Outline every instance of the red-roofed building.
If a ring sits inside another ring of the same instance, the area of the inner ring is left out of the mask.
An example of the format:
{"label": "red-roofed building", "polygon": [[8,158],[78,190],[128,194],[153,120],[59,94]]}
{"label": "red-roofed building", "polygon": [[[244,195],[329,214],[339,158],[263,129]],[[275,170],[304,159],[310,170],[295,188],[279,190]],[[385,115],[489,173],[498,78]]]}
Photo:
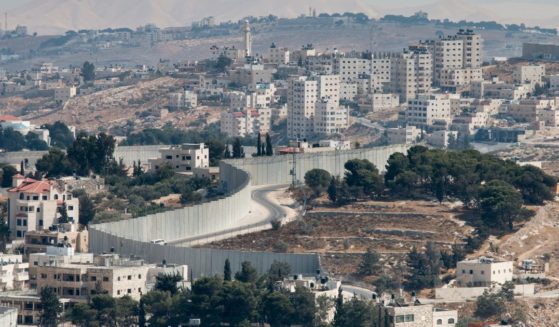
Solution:
{"label": "red-roofed building", "polygon": [[79,218],[79,200],[73,197],[71,193],[67,188],[64,182],[52,180],[36,180],[29,178],[25,178],[19,174],[13,177],[13,187],[8,190],[8,209],[9,223],[12,239],[23,240],[27,231],[38,231],[47,229],[58,222],[60,215],[59,208],[65,205],[69,219],[77,222]]}

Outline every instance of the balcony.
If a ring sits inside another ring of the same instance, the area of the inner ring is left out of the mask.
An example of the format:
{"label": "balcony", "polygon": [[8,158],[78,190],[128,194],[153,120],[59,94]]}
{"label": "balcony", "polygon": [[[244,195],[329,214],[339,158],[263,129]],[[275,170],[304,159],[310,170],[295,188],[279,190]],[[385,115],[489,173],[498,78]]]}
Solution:
{"label": "balcony", "polygon": [[30,280],[29,279],[29,274],[27,273],[18,273],[13,275],[14,277],[14,281],[18,282],[22,282]]}

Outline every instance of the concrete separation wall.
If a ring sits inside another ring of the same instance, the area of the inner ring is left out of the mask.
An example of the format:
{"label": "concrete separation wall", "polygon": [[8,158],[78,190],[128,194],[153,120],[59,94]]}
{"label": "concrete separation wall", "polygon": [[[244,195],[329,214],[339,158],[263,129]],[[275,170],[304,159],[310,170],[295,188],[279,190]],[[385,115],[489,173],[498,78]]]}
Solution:
{"label": "concrete separation wall", "polygon": [[[239,270],[242,261],[251,261],[260,273],[266,272],[273,261],[283,261],[289,263],[294,273],[313,274],[320,266],[318,254],[287,254],[260,252],[229,251],[214,249],[191,248],[169,245],[152,245],[151,240],[161,239],[171,242],[177,240],[196,240],[201,234],[216,239],[220,238],[219,233],[239,229],[237,235],[254,231],[250,226],[243,226],[238,223],[251,209],[251,185],[274,185],[290,183],[291,179],[289,172],[293,163],[293,156],[277,156],[272,157],[222,161],[220,165],[220,177],[228,189],[227,196],[199,205],[128,220],[90,226],[90,250],[97,253],[115,251],[124,255],[134,255],[155,263],[165,259],[168,263],[186,264],[190,266],[194,278],[205,275],[211,275],[222,272],[224,262],[228,257],[231,262],[233,271]],[[382,172],[389,156],[396,152],[406,152],[407,146],[390,146],[384,147],[327,153],[307,154],[297,155],[297,175],[300,180],[309,169],[321,168],[338,175],[344,174],[343,166],[346,161],[356,158],[371,160]]]}

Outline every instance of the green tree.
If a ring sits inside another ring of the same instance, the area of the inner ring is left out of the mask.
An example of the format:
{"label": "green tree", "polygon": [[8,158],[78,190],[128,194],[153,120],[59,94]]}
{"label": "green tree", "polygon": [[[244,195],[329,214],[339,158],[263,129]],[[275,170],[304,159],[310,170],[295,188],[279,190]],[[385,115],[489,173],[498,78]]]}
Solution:
{"label": "green tree", "polygon": [[52,149],[36,162],[36,168],[40,173],[45,174],[50,178],[54,178],[71,175],[75,171],[72,163],[64,152],[58,149]]}
{"label": "green tree", "polygon": [[139,307],[139,303],[127,295],[116,299],[116,309],[115,307],[116,321],[118,326],[136,326],[138,323]]}
{"label": "green tree", "polygon": [[256,156],[259,157],[263,155],[262,150],[261,140],[261,136],[260,132],[257,133],[256,142],[257,142],[256,145],[257,151]]}
{"label": "green tree", "polygon": [[94,220],[96,214],[96,210],[93,202],[86,192],[78,197],[79,201],[79,223],[84,226],[88,226],[90,222]]}
{"label": "green tree", "polygon": [[62,122],[58,121],[53,124],[47,124],[42,127],[49,130],[49,136],[51,140],[51,146],[59,148],[64,149],[68,147],[73,143],[74,139],[74,135],[67,125]]}
{"label": "green tree", "polygon": [[304,287],[296,287],[295,292],[291,294],[291,300],[292,304],[295,309],[292,316],[291,325],[298,325],[312,327],[315,325],[316,309],[315,299],[314,295],[308,288]]}
{"label": "green tree", "polygon": [[146,315],[150,319],[147,319],[147,325],[151,327],[168,327],[171,319],[171,314],[172,300],[171,296],[169,292],[165,292],[154,290],[145,294],[142,298],[143,305]]}
{"label": "green tree", "polygon": [[99,294],[101,295],[96,295],[91,298],[91,306],[96,312],[96,319],[100,326],[111,326],[115,325],[116,321],[116,303],[115,299],[111,296],[107,294]]}
{"label": "green tree", "polygon": [[66,319],[71,321],[75,325],[87,327],[92,326],[93,323],[97,323],[96,318],[97,320],[97,311],[91,308],[89,304],[83,303],[78,302],[73,305],[69,311],[65,315]]}
{"label": "green tree", "polygon": [[224,269],[224,280],[227,281],[231,281],[232,279],[232,275],[230,263],[229,259],[227,259],[225,260]]}
{"label": "green tree", "polygon": [[365,276],[369,276],[377,274],[381,268],[380,261],[380,257],[378,253],[372,248],[368,248],[366,252],[363,256],[358,268],[358,274]]}
{"label": "green tree", "polygon": [[488,183],[482,187],[479,196],[479,204],[482,220],[487,226],[504,230],[508,227],[509,231],[513,229],[513,222],[520,217],[522,206],[522,198],[519,192],[511,185],[505,182],[496,180]]}
{"label": "green tree", "polygon": [[248,283],[255,283],[258,278],[258,274],[256,270],[249,261],[244,261],[241,265],[241,271],[240,271],[235,274],[235,279],[241,282]]}
{"label": "green tree", "polygon": [[271,283],[273,283],[277,281],[281,281],[286,278],[291,274],[291,268],[289,264],[285,262],[275,261],[274,261],[271,265],[268,272],[268,278]]}
{"label": "green tree", "polygon": [[266,132],[266,137],[265,141],[266,145],[266,156],[273,156],[273,147],[271,138],[269,134],[267,133]]}
{"label": "green tree", "polygon": [[59,207],[58,208],[59,215],[58,219],[58,223],[65,224],[65,223],[69,223],[71,222],[69,217],[68,214],[66,203],[64,203]]}
{"label": "green tree", "polygon": [[399,278],[390,276],[385,274],[381,274],[373,283],[374,284],[376,293],[380,295],[385,292],[393,292],[397,290],[401,287],[401,282]]}
{"label": "green tree", "polygon": [[368,195],[372,197],[377,196],[383,191],[383,183],[378,171],[374,164],[367,160],[353,159],[345,163],[344,167],[346,168],[345,181],[349,187],[353,187],[360,188]]}
{"label": "green tree", "polygon": [[282,293],[276,292],[271,292],[263,297],[262,304],[262,314],[266,322],[272,327],[286,327],[290,326],[292,321],[292,317],[295,311],[293,305],[288,297]]}
{"label": "green tree", "polygon": [[81,74],[85,82],[89,82],[95,80],[95,68],[94,64],[87,61],[83,63]]}
{"label": "green tree", "polygon": [[81,133],[74,142],[68,149],[68,158],[73,162],[77,169],[77,173],[81,176],[88,176],[92,172],[99,174],[106,173],[106,170],[114,159],[113,155],[115,147],[115,141],[113,137],[102,133],[96,136],[92,135],[91,136]]}
{"label": "green tree", "polygon": [[177,284],[183,280],[182,276],[178,273],[171,273],[169,274],[158,274],[156,277],[156,282],[154,288],[156,290],[164,292],[168,292],[172,295],[176,295],[179,290]]}
{"label": "green tree", "polygon": [[232,153],[232,158],[244,158],[245,156],[244,149],[239,138],[237,138],[234,140]]}
{"label": "green tree", "polygon": [[505,302],[500,294],[486,290],[485,290],[482,296],[479,296],[476,301],[475,316],[482,318],[488,318],[492,317],[497,316],[504,312],[506,308],[505,306]]}
{"label": "green tree", "polygon": [[217,59],[214,65],[214,67],[217,71],[222,72],[223,72],[227,71],[228,67],[233,63],[233,60],[226,56],[222,54]]}
{"label": "green tree", "polygon": [[224,308],[221,315],[221,319],[232,326],[239,326],[241,322],[248,320],[249,321],[253,321],[257,314],[257,300],[251,285],[236,281],[224,284],[219,297],[220,301],[220,307]]}
{"label": "green tree", "polygon": [[343,309],[339,315],[336,311],[336,317],[333,326],[336,327],[352,327],[357,326],[359,327],[374,326],[374,309],[371,303],[364,301],[360,300],[356,297],[354,297],[349,301],[342,304]]}
{"label": "green tree", "polygon": [[214,167],[219,165],[220,160],[223,158],[225,149],[225,145],[222,141],[215,139],[211,139],[208,141],[206,141],[208,148],[210,162],[210,166]]}
{"label": "green tree", "polygon": [[222,308],[220,304],[220,299],[221,289],[223,288],[224,284],[222,279],[217,277],[203,277],[194,282],[192,286],[192,295],[191,299],[193,316],[199,318],[209,326],[215,325],[219,325],[221,321]]}
{"label": "green tree", "polygon": [[12,180],[14,176],[18,173],[16,169],[12,166],[11,165],[7,165],[2,168],[2,182],[1,186],[5,188],[10,187],[14,184]]}
{"label": "green tree", "polygon": [[62,312],[62,305],[58,297],[52,288],[46,287],[40,291],[40,302],[41,306],[40,323],[39,323],[41,327],[57,327],[59,319],[59,317]]}
{"label": "green tree", "polygon": [[325,170],[321,169],[312,169],[307,172],[304,177],[305,183],[309,188],[311,188],[315,196],[319,196],[321,194],[326,190],[327,190],[331,182],[332,178],[329,172]]}
{"label": "green tree", "polygon": [[321,327],[328,326],[326,322],[328,321],[329,313],[332,308],[334,304],[334,300],[326,295],[320,295],[316,297],[316,314],[315,319],[316,325]]}
{"label": "green tree", "polygon": [[26,148],[32,151],[44,151],[49,149],[49,147],[45,141],[41,140],[37,134],[33,133],[28,133],[25,137]]}
{"label": "green tree", "polygon": [[404,172],[408,169],[409,163],[408,158],[404,154],[400,153],[395,153],[391,155],[388,160],[386,168],[386,172],[384,176],[386,186],[390,186],[390,182],[394,180],[398,175]]}

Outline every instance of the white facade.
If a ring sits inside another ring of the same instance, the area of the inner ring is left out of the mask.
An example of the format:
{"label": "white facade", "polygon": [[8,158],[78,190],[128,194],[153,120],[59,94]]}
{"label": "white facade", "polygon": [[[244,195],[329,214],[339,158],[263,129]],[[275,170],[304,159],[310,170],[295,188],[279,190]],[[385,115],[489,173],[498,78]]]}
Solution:
{"label": "white facade", "polygon": [[22,255],[18,255],[0,254],[0,290],[4,291],[13,290],[22,290],[28,288],[29,276],[29,264],[23,262],[23,258]]}
{"label": "white facade", "polygon": [[482,258],[471,260],[458,261],[456,271],[457,277],[456,279],[459,286],[479,286],[488,287],[497,284],[503,284],[506,282],[513,280],[513,261],[498,262],[493,259],[481,257]]}
{"label": "white facade", "polygon": [[375,93],[371,95],[372,109],[373,112],[377,112],[381,111],[390,110],[398,107],[400,103],[399,101],[399,97],[397,94],[387,93]]}
{"label": "white facade", "polygon": [[416,127],[411,125],[403,128],[390,128],[386,129],[386,136],[389,144],[404,144],[408,145],[410,144],[414,144],[421,138],[422,134],[422,130]]}
{"label": "white facade", "polygon": [[335,100],[328,98],[323,98],[318,101],[316,105],[316,109],[314,117],[314,133],[327,135],[340,133],[347,129],[349,122],[349,109],[345,107],[341,107]]}
{"label": "white facade", "polygon": [[58,102],[65,102],[74,97],[77,95],[77,88],[74,86],[68,86],[70,87],[65,87],[55,88],[54,91],[54,100]]}
{"label": "white facade", "polygon": [[454,138],[456,141],[458,137],[458,132],[456,131],[439,130],[441,131],[435,131],[430,135],[428,136],[427,140],[429,144],[435,147],[440,148],[447,148],[450,142],[451,138]]}
{"label": "white facade", "polygon": [[169,95],[169,108],[172,110],[193,109],[197,108],[198,102],[197,93],[187,90],[181,92],[173,93]]}
{"label": "white facade", "polygon": [[432,56],[425,47],[411,47],[403,53],[392,58],[391,62],[390,93],[397,93],[400,97],[400,102],[405,103],[421,94],[426,94],[430,92],[432,84]]}
{"label": "white facade", "polygon": [[167,148],[160,149],[161,158],[153,159],[149,159],[150,168],[156,170],[168,166],[172,167],[177,172],[192,172],[192,168],[202,168],[209,167],[209,150],[203,142],[199,144],[184,144]]}
{"label": "white facade", "polygon": [[258,109],[248,109],[241,111],[231,111],[221,114],[220,127],[221,132],[231,137],[238,137],[253,136],[259,133],[263,135],[270,132],[272,121],[272,109],[268,108],[262,108]]}
{"label": "white facade", "polygon": [[451,101],[449,95],[439,94],[427,95],[423,94],[408,102],[408,108],[406,109],[405,116],[406,122],[411,125],[420,126],[431,126],[435,124],[449,124],[452,118]]}
{"label": "white facade", "polygon": [[517,67],[513,74],[514,83],[521,84],[527,83],[531,84],[535,84],[542,83],[543,78],[545,75],[545,65],[528,65],[522,66]]}
{"label": "white facade", "polygon": [[268,60],[271,64],[280,65],[285,65],[289,64],[290,60],[290,52],[288,48],[282,48],[278,47],[274,44],[273,43],[269,50],[269,56]]}
{"label": "white facade", "polygon": [[16,175],[13,179],[14,187],[8,190],[8,202],[9,200],[8,212],[10,229],[12,238],[17,239],[24,239],[26,232],[31,231],[47,229],[54,224],[58,224],[58,219],[60,216],[59,208],[66,204],[67,215],[70,221],[78,222],[79,218],[79,200],[73,197],[71,191],[68,190],[64,182],[60,181],[43,180],[39,181],[24,177],[20,175]]}

